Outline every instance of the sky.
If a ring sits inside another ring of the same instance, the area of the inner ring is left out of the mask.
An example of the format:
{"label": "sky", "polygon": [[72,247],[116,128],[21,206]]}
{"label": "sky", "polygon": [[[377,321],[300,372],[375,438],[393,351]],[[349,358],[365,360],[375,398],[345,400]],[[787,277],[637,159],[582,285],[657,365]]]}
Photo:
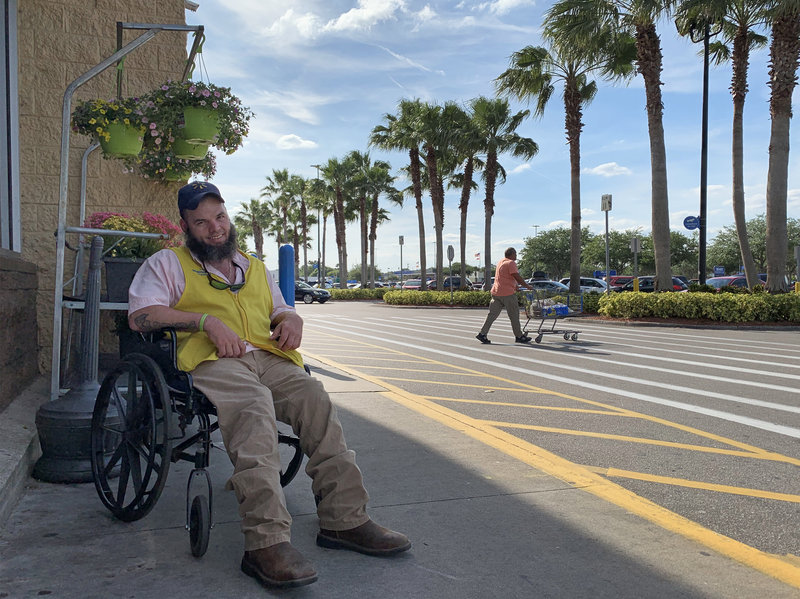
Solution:
{"label": "sky", "polygon": [[[230,87],[255,114],[244,146],[231,156],[218,156],[217,183],[233,216],[241,204],[259,196],[274,168],[309,178],[317,176],[313,166],[358,150],[391,164],[399,190],[409,185],[399,170],[407,164],[407,155],[368,147],[369,132],[389,114],[395,114],[400,100],[418,98],[428,103],[466,102],[478,96],[495,96],[494,79],[508,67],[510,55],[528,45],[543,45],[539,26],[551,2],[524,0],[462,1],[408,0],[200,0],[197,12],[186,11],[186,23],[204,25],[206,38],[193,78]],[[643,81],[639,76],[624,85],[598,81],[598,94],[584,110],[581,149],[582,224],[596,233],[605,232],[605,214],[600,210],[602,194],[613,195],[608,227],[613,230],[639,229],[646,235],[651,227],[650,161]],[[507,246],[523,247],[525,239],[552,228],[570,226],[569,161],[560,88],[540,118],[528,117],[517,131],[538,143],[539,153],[528,162],[502,154],[508,180],[496,188],[492,235],[492,261],[496,261]],[[689,235],[683,219],[699,215],[702,77],[701,45],[679,37],[672,22],[658,25],[664,58],[662,75],[670,221],[671,229]],[[709,82],[708,239],[733,222],[731,202],[731,126],[730,65],[711,66]],[[744,121],[746,218],[764,214],[770,119],[766,47],[752,55]],[[412,196],[400,207],[381,204],[390,211],[390,220],[378,227],[375,264],[384,271],[400,269],[399,235],[404,237],[403,263],[414,270],[420,258],[418,220]],[[484,190],[481,185],[470,200],[467,234],[467,263],[484,262]],[[446,191],[443,245],[452,245],[459,259],[459,191]],[[800,153],[790,154],[788,216],[800,219]],[[432,211],[426,197],[425,233],[428,268],[436,262]],[[356,223],[347,228],[348,269],[359,263],[360,237]],[[328,219],[326,265],[337,263],[332,219]],[[265,261],[270,268],[277,268],[277,245],[267,240]],[[791,128],[791,147],[796,148],[800,139],[796,118]],[[311,231],[309,261],[317,256],[316,230]],[[513,111],[531,108],[525,102],[511,101]],[[800,96],[795,90],[794,112]]]}

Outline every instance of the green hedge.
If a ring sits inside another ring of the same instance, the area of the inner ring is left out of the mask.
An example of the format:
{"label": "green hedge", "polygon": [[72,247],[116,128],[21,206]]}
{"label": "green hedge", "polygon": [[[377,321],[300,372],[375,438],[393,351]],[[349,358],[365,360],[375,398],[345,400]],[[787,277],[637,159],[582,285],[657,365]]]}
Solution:
{"label": "green hedge", "polygon": [[[440,305],[450,305],[451,297],[451,291],[446,291],[387,290],[383,298],[386,303],[392,305],[417,305],[421,306]],[[461,306],[488,306],[491,299],[491,293],[484,291],[453,291],[453,304]]]}
{"label": "green hedge", "polygon": [[800,294],[792,293],[772,295],[763,293],[742,294],[736,293],[675,293],[671,292],[657,293],[626,292],[604,295],[599,301],[599,313],[605,316],[623,318],[638,318],[647,317],[670,318],[705,319],[723,322],[800,322]]}
{"label": "green hedge", "polygon": [[372,289],[368,288],[350,289],[342,289],[332,288],[328,290],[331,292],[331,299],[338,300],[367,300],[382,299],[385,293],[391,290],[387,288],[380,288]]}

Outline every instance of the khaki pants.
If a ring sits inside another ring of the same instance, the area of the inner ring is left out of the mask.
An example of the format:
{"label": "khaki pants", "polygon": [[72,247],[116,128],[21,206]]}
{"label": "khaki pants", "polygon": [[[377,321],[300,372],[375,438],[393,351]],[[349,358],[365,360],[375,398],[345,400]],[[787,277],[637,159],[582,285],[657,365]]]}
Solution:
{"label": "khaki pants", "polygon": [[293,363],[263,350],[254,350],[239,358],[225,358],[201,363],[192,373],[194,385],[216,406],[219,425],[227,451],[235,470],[227,485],[237,496],[246,551],[255,550],[290,540],[291,519],[279,481],[280,469],[276,420],[289,424],[300,440],[302,451],[309,457],[305,472],[311,477],[321,529],[346,530],[367,522],[366,504],[369,499],[353,451],[347,449],[336,410],[322,384]]}
{"label": "khaki pants", "polygon": [[505,309],[511,322],[512,329],[516,338],[523,336],[519,315],[520,311],[519,302],[516,294],[505,296],[492,296],[489,306],[489,312],[483,325],[480,331],[484,336],[488,334],[490,327],[499,315],[502,310]]}

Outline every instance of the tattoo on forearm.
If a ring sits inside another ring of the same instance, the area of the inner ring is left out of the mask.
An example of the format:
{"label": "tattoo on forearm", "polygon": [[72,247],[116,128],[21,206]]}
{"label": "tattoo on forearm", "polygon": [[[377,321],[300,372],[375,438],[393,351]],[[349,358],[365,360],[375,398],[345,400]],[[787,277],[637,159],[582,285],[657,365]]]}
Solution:
{"label": "tattoo on forearm", "polygon": [[171,327],[180,330],[197,330],[197,323],[193,321],[180,322],[164,323],[149,319],[149,313],[142,313],[134,318],[135,325],[144,332],[149,332],[162,329],[162,328]]}

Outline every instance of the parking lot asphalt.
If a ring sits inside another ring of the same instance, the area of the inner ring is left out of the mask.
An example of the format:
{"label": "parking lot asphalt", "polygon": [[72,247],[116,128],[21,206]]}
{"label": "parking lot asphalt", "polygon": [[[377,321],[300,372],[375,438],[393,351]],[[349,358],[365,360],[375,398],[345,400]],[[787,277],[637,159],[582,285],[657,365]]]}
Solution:
{"label": "parking lot asphalt", "polygon": [[184,526],[187,464],[173,465],[159,503],[147,517],[131,524],[117,521],[102,507],[92,484],[57,485],[27,479],[25,492],[0,531],[0,599],[49,596],[62,598],[253,597],[268,595],[360,599],[376,597],[440,598],[531,597],[797,598],[800,590],[609,502],[581,486],[542,472],[523,459],[524,447],[515,455],[499,450],[467,420],[455,418],[445,411],[430,413],[409,408],[408,397],[318,360],[310,359],[311,371],[324,382],[339,410],[350,447],[355,450],[371,496],[369,512],[377,522],[409,534],[414,547],[396,558],[373,558],[354,553],[318,548],[314,543],[317,524],[309,479],[302,473],[286,489],[287,504],[293,516],[293,543],[317,566],[319,581],[307,587],[281,592],[267,591],[239,571],[242,548],[235,498],[223,489],[232,467],[223,451],[214,452],[211,462],[215,523],[208,552],[200,559],[191,556]]}

